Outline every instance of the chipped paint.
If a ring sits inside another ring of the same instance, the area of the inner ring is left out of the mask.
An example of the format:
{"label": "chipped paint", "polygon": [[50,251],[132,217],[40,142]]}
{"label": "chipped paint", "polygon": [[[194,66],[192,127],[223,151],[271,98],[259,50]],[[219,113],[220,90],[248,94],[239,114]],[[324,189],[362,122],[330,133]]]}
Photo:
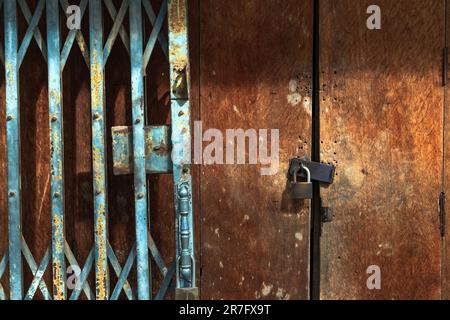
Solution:
{"label": "chipped paint", "polygon": [[20,115],[19,98],[18,77],[19,73],[18,60],[17,9],[17,5],[16,1],[5,1],[4,6],[4,26],[5,58],[6,64],[5,69],[6,109],[6,113],[10,118],[6,125],[7,161],[8,178],[7,182],[8,188],[8,223],[9,237],[8,248],[9,252],[10,296],[12,300],[21,300],[23,296],[22,262],[21,253],[21,212],[20,163]]}
{"label": "chipped paint", "polygon": [[[147,174],[156,173],[168,173],[172,171],[171,152],[170,131],[168,126],[145,126],[144,129],[145,153],[145,169]],[[133,140],[132,127],[112,127],[113,170],[115,175],[125,175],[133,173]]]}
{"label": "chipped paint", "polygon": [[179,261],[176,272],[177,280],[177,288],[184,288],[195,287],[195,263],[193,237],[192,180],[191,175],[191,138],[189,93],[190,73],[188,59],[187,1],[183,0],[169,0],[168,7],[169,42],[170,86],[172,129],[171,135],[172,145],[173,179],[176,187],[174,192],[175,206],[176,256]]}
{"label": "chipped paint", "polygon": [[49,101],[49,121],[50,143],[51,147],[50,154],[50,164],[51,172],[50,176],[51,190],[52,238],[52,258],[53,280],[53,296],[55,300],[62,300],[66,299],[65,272],[64,239],[64,197],[63,156],[64,155],[62,138],[63,134],[62,129],[61,78],[60,50],[59,7],[59,1],[55,0],[49,0],[47,3],[47,29],[48,37],[47,41],[48,71]]}
{"label": "chipped paint", "polygon": [[102,0],[93,0],[89,2],[89,10],[90,54],[91,96],[92,130],[92,158],[93,174],[95,235],[94,233],[95,251],[95,273],[96,295],[96,300],[105,300],[109,298],[108,275],[107,246],[107,202],[106,167],[106,150],[104,96],[104,76],[103,43],[102,6]]}
{"label": "chipped paint", "polygon": [[144,128],[145,122],[144,115],[145,113],[143,79],[143,45],[142,22],[142,8],[140,0],[130,0],[129,8],[130,26],[130,47],[131,69],[131,92],[133,129],[133,163],[135,206],[136,251],[137,267],[137,294],[139,300],[149,300],[151,296],[151,288],[150,269],[148,255],[148,223],[147,218],[148,214],[146,177],[145,164],[145,141]]}

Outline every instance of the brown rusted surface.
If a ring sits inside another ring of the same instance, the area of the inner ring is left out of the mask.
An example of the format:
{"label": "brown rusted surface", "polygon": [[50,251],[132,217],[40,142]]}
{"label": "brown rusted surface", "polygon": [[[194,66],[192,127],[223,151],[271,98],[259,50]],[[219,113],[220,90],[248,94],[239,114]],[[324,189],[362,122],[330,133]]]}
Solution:
{"label": "brown rusted surface", "polygon": [[[19,74],[20,102],[21,166],[22,202],[22,229],[23,235],[38,266],[39,265],[47,248],[51,246],[51,220],[50,197],[50,147],[48,101],[47,69],[38,67],[47,65],[36,43],[32,41],[22,64]],[[24,290],[28,289],[33,277],[30,268],[23,258],[24,282]],[[48,269],[44,277],[48,290],[52,293],[52,279],[51,264],[49,264]],[[22,16],[19,20],[19,35],[24,35],[26,23]],[[37,1],[28,2],[33,12]],[[39,300],[43,296],[38,289],[35,296]],[[45,22],[39,25],[41,30],[45,30]]]}
{"label": "brown rusted surface", "polygon": [[261,177],[260,166],[249,165],[233,166],[218,165],[202,166],[201,171],[201,299],[308,299],[309,275],[309,202],[295,203],[288,199],[286,188],[286,173],[289,157],[310,154],[311,104],[312,28],[312,1],[287,0],[281,3],[269,0],[243,0],[229,1],[201,0],[200,5],[200,117],[203,122],[203,129],[216,128],[225,133],[225,129],[280,129],[280,171],[274,176]]}
{"label": "brown rusted surface", "polygon": [[[188,4],[188,25],[189,53],[190,75],[189,101],[191,108],[191,121],[197,121],[201,119],[200,108],[200,38],[199,31],[200,25],[199,23],[201,14],[200,11],[200,0],[190,0]],[[201,256],[201,223],[202,219],[201,202],[201,167],[197,165],[191,166],[192,172],[192,177],[193,207],[194,213],[193,217],[194,227],[194,240],[196,264],[196,272],[197,286],[201,293],[202,281],[200,271],[202,263]]]}
{"label": "brown rusted surface", "polygon": [[[446,101],[445,108],[444,131],[444,173],[443,190],[446,195],[446,203],[445,210],[446,214],[445,221],[445,237],[443,241],[442,272],[442,298],[446,300],[450,300],[450,223],[450,218],[449,214],[450,210],[450,141],[450,106],[448,102],[449,92],[448,83],[445,89]],[[450,10],[448,7],[445,15],[447,20],[447,35],[450,30],[450,24],[448,24],[450,17]],[[447,37],[446,42],[446,46],[449,47],[449,40]],[[446,77],[450,77],[450,73],[447,73]],[[447,66],[447,72],[449,69],[450,65]]]}
{"label": "brown rusted surface", "polygon": [[[91,135],[90,88],[89,72],[78,48],[74,46],[65,67],[63,81],[64,121],[65,159],[64,167],[66,191],[65,195],[66,207],[66,238],[79,264],[83,265],[94,242],[93,193],[92,174]],[[88,282],[94,291],[94,274],[92,270]],[[82,292],[80,296],[83,300],[86,295]],[[83,24],[83,33],[86,34],[85,29]],[[67,290],[70,296],[71,290]]]}
{"label": "brown rusted surface", "polygon": [[[321,51],[321,116],[322,160],[338,165],[335,181],[330,188],[322,190],[323,204],[333,212],[336,220],[324,226],[321,242],[321,299],[440,299],[440,250],[438,204],[441,182],[443,88],[441,86],[441,63],[444,32],[444,1],[397,1],[381,0],[376,2],[382,9],[382,30],[372,31],[366,29],[367,9],[374,1],[362,0],[321,1],[320,19]],[[368,290],[366,270],[371,264],[381,267],[382,290]]]}

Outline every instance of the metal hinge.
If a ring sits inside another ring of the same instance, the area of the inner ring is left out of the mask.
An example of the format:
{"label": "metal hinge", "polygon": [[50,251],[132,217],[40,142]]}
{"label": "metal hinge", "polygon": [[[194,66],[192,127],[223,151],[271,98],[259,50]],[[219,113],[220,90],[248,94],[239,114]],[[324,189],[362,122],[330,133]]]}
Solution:
{"label": "metal hinge", "polygon": [[439,200],[439,206],[440,224],[440,234],[442,238],[445,237],[445,209],[446,195],[443,191],[440,195]]}
{"label": "metal hinge", "polygon": [[442,72],[443,72],[442,76],[443,82],[443,86],[447,86],[448,82],[448,47],[445,47],[443,50],[443,67]]}

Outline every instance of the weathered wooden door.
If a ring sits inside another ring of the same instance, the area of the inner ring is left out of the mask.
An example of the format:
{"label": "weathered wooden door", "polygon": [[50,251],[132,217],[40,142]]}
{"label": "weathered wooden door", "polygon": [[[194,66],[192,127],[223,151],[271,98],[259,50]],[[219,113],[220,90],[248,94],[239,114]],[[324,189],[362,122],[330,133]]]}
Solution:
{"label": "weathered wooden door", "polygon": [[214,128],[224,133],[228,129],[279,129],[280,170],[273,176],[261,176],[260,166],[244,165],[202,165],[200,174],[201,196],[201,297],[209,299],[307,299],[309,290],[309,200],[296,206],[286,196],[286,173],[290,157],[309,154],[311,150],[311,88],[312,54],[312,1],[287,0],[281,3],[270,0],[238,0],[230,1],[200,0],[200,7],[200,54],[200,115],[204,131]]}
{"label": "weathered wooden door", "polygon": [[[380,0],[375,3],[381,8],[382,30],[369,30],[366,25],[368,7],[374,3],[367,0],[320,0],[320,76],[322,160],[335,164],[337,168],[335,182],[330,188],[322,190],[323,205],[330,208],[335,217],[333,222],[323,226],[321,241],[321,299],[439,299],[441,295],[441,242],[439,228],[439,197],[442,190],[443,164],[443,132],[444,88],[442,82],[442,53],[445,46],[445,1],[402,0],[398,1]],[[366,283],[369,276],[367,269],[371,266],[378,266],[381,271],[381,290],[369,290]]]}

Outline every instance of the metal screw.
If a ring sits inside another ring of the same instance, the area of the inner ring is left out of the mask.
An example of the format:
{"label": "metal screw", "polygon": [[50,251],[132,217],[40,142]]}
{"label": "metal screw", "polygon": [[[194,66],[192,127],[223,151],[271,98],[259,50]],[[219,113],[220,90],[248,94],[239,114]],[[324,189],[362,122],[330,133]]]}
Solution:
{"label": "metal screw", "polygon": [[10,192],[9,193],[9,197],[15,197],[16,196],[16,192],[12,191]]}
{"label": "metal screw", "polygon": [[139,119],[138,117],[135,121],[136,124],[139,124],[141,121],[140,117]]}
{"label": "metal screw", "polygon": [[183,168],[182,172],[185,174],[189,172],[189,169],[187,168]]}
{"label": "metal screw", "polygon": [[59,119],[55,116],[52,116],[51,118],[51,122],[55,122]]}
{"label": "metal screw", "polygon": [[59,192],[55,192],[54,195],[55,198],[59,198],[60,197],[60,193]]}
{"label": "metal screw", "polygon": [[183,116],[184,114],[183,110],[182,112],[181,110],[178,114],[179,117]]}
{"label": "metal screw", "polygon": [[140,194],[139,192],[137,196],[138,198],[139,199],[143,199],[144,197],[144,195],[141,191]]}
{"label": "metal screw", "polygon": [[10,121],[14,118],[10,115],[8,115],[6,118],[7,121]]}
{"label": "metal screw", "polygon": [[95,193],[96,197],[97,196],[101,194],[101,191],[100,190],[96,190]]}
{"label": "metal screw", "polygon": [[100,117],[101,116],[97,113],[95,113],[93,117],[94,120],[98,120]]}

